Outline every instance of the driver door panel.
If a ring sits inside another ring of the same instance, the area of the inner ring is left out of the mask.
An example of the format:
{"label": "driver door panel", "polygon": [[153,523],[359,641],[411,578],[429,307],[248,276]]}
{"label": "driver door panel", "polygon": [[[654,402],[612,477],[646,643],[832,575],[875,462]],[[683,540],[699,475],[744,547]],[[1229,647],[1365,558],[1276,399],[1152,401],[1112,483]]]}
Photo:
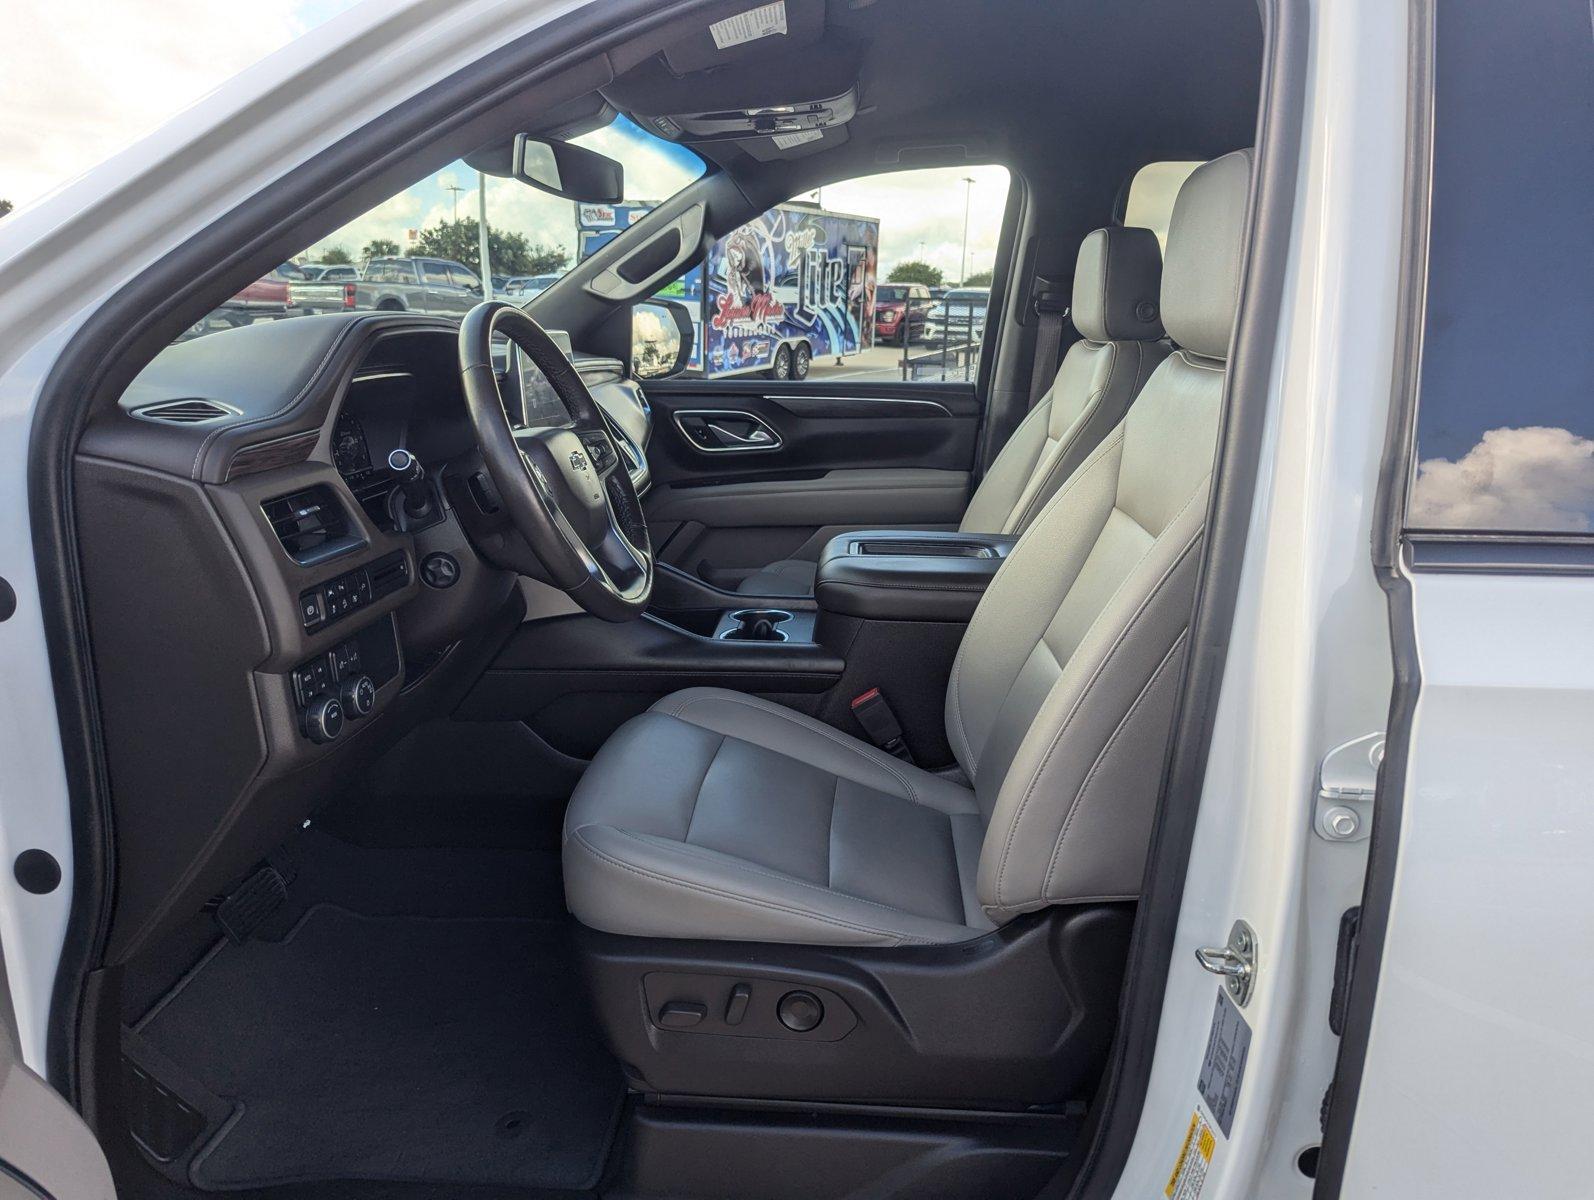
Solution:
{"label": "driver door panel", "polygon": [[808,555],[826,538],[849,528],[955,528],[967,503],[980,408],[971,385],[877,382],[835,385],[744,379],[659,381],[645,385],[654,416],[649,455],[654,485],[644,504],[657,559],[726,589],[775,559]]}

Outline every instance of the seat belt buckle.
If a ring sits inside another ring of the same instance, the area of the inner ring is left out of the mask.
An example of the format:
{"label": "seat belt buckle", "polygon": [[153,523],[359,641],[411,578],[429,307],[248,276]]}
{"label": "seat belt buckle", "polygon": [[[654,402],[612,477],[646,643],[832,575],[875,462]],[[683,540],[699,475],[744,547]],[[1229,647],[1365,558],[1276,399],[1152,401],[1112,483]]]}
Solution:
{"label": "seat belt buckle", "polygon": [[913,758],[904,741],[902,727],[878,687],[873,687],[851,700],[850,707],[853,715],[875,746],[898,758],[911,763]]}

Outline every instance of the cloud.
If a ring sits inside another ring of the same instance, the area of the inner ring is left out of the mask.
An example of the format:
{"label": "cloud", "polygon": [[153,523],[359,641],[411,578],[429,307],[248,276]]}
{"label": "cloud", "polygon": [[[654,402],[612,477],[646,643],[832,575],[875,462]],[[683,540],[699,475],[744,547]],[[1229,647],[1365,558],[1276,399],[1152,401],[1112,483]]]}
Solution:
{"label": "cloud", "polygon": [[[959,261],[962,253],[965,194],[968,198],[968,272],[989,269],[994,263],[1009,183],[1008,171],[1003,167],[935,168],[887,173],[825,186],[820,193],[826,209],[880,219],[880,263],[882,279],[898,261],[921,259],[939,267],[950,282],[962,277]],[[976,180],[971,188],[963,182],[965,175]]]}
{"label": "cloud", "polygon": [[43,196],[154,129],[235,74],[297,37],[309,25],[349,6],[354,0],[321,0],[310,10],[298,0],[252,0],[245,4],[216,3],[212,0],[89,0],[69,4],[14,0],[5,6],[5,38],[0,44],[0,112],[5,113],[5,134],[0,139],[0,195],[22,206]]}
{"label": "cloud", "polygon": [[1594,507],[1594,439],[1579,436],[1564,428],[1535,426],[1491,429],[1460,460],[1430,459],[1420,463],[1409,507],[1408,523],[1414,527],[1581,532],[1590,531]]}

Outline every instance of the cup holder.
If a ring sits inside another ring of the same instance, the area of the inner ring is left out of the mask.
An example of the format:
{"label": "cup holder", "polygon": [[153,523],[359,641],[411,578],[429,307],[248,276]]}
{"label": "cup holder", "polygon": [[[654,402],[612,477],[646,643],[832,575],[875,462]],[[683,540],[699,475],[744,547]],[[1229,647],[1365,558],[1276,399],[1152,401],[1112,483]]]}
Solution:
{"label": "cup holder", "polygon": [[785,642],[788,636],[779,626],[793,618],[789,611],[774,609],[744,609],[731,612],[728,618],[733,624],[719,635],[722,640],[739,640],[769,642]]}

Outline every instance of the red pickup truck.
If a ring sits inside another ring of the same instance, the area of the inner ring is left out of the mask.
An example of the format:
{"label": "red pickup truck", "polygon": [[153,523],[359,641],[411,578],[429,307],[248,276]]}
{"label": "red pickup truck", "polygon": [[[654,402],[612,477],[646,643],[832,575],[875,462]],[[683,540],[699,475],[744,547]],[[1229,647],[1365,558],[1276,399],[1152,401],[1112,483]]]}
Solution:
{"label": "red pickup truck", "polygon": [[190,338],[227,328],[233,328],[251,324],[258,320],[273,320],[296,314],[292,291],[293,283],[308,283],[308,277],[296,265],[283,263],[260,279],[250,284],[189,328],[184,336]]}

